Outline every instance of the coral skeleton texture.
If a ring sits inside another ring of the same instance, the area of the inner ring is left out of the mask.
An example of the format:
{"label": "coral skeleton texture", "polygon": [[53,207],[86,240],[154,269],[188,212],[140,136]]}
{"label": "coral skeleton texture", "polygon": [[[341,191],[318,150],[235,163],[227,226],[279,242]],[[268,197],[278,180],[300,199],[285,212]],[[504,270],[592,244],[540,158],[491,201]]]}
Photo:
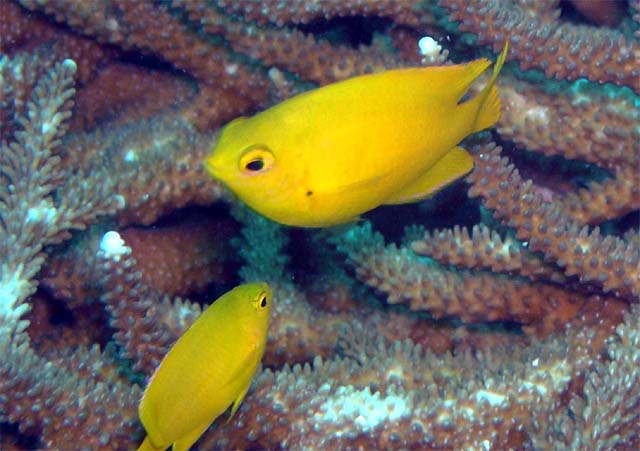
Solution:
{"label": "coral skeleton texture", "polygon": [[[199,449],[639,449],[640,443],[640,1],[428,0],[0,0],[0,449],[133,449],[145,435],[136,410],[142,391],[164,354],[214,298],[241,282],[267,281],[275,292],[266,352],[247,396],[230,422],[223,414],[194,445]],[[511,46],[497,84],[503,110],[496,128],[471,137],[462,144],[474,156],[474,170],[464,179],[420,204],[378,208],[358,222],[324,230],[301,230],[279,226],[249,210],[206,173],[202,163],[215,144],[221,127],[236,116],[248,116],[304,91],[358,75],[394,68],[458,63],[482,57],[493,59],[508,39]]]}

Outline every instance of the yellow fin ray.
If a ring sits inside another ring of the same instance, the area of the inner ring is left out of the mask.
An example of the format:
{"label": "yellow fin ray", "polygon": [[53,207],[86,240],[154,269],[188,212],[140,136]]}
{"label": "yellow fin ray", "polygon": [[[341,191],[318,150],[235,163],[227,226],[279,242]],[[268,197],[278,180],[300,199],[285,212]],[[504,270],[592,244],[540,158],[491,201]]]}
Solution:
{"label": "yellow fin ray", "polygon": [[442,66],[411,68],[388,71],[377,75],[383,82],[394,84],[411,84],[417,96],[424,96],[426,100],[430,96],[445,97],[456,103],[466,94],[472,84],[491,64],[490,60],[483,58],[464,64]]}
{"label": "yellow fin ray", "polygon": [[251,385],[247,385],[247,386],[238,396],[234,401],[232,407],[231,411],[227,420],[227,424],[230,421],[239,407],[248,390],[250,386]]}
{"label": "yellow fin ray", "polygon": [[163,451],[167,448],[165,447],[157,447],[152,443],[150,438],[149,435],[146,435],[144,440],[140,446],[138,447],[137,451]]}
{"label": "yellow fin ray", "polygon": [[210,422],[206,422],[202,424],[197,426],[193,430],[181,437],[173,443],[172,447],[172,451],[187,451],[204,433],[210,425]]}
{"label": "yellow fin ray", "polygon": [[460,147],[456,147],[443,157],[433,166],[417,179],[399,191],[395,193],[393,197],[385,202],[386,205],[402,204],[415,202],[429,197],[466,174],[473,168],[473,159],[466,150]]}
{"label": "yellow fin ray", "polygon": [[458,73],[446,74],[449,76],[442,82],[450,91],[454,97],[455,101],[458,102],[467,92],[472,84],[492,63],[487,59],[483,58],[463,65],[451,66],[456,68]]}
{"label": "yellow fin ray", "polygon": [[498,121],[500,116],[501,104],[498,92],[495,86],[495,82],[502,68],[505,61],[509,46],[508,40],[494,65],[491,78],[479,94],[474,98],[461,105],[461,108],[468,109],[471,117],[475,116],[473,123],[472,133],[477,132],[492,127]]}
{"label": "yellow fin ray", "polygon": [[351,193],[361,191],[367,191],[372,185],[383,182],[390,174],[390,172],[386,172],[371,177],[355,180],[349,183],[335,186],[330,189],[332,190],[320,190],[317,194],[326,195],[335,195],[344,192],[349,192]]}
{"label": "yellow fin ray", "polygon": [[[234,375],[233,379],[238,380],[247,380],[249,381],[247,385],[239,390],[237,397],[233,400],[232,407],[226,422],[227,423],[231,420],[233,416],[239,407],[251,385],[251,381],[255,372],[256,372],[256,368],[251,365],[251,361],[255,360],[255,356],[251,353],[249,353],[246,362],[241,365],[236,375]],[[258,352],[257,348],[254,352]]]}

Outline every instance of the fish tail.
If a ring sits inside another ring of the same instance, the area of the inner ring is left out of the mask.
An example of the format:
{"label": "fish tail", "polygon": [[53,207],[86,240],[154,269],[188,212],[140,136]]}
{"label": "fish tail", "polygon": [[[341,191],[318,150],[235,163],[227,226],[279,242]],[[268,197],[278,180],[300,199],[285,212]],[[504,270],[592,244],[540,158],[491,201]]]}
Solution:
{"label": "fish tail", "polygon": [[477,114],[475,123],[472,132],[477,132],[492,127],[498,120],[500,116],[500,99],[495,84],[497,77],[500,72],[506,58],[510,42],[506,41],[503,49],[496,61],[494,65],[492,75],[489,81],[478,96],[468,102],[472,106],[477,109]]}
{"label": "fish tail", "polygon": [[164,447],[159,448],[154,445],[151,441],[148,435],[147,435],[141,445],[139,446],[137,451],[163,451],[167,448],[166,447],[162,448]]}

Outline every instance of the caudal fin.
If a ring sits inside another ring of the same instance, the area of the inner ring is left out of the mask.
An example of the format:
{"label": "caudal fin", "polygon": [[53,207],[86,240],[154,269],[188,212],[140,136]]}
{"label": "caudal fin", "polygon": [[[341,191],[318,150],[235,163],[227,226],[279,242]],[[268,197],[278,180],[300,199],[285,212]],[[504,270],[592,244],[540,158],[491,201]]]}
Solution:
{"label": "caudal fin", "polygon": [[467,102],[469,107],[477,112],[475,123],[473,128],[473,132],[477,132],[493,126],[498,120],[500,116],[500,99],[495,84],[496,79],[505,61],[509,46],[509,42],[507,40],[501,53],[494,64],[492,75],[488,83],[476,97]]}

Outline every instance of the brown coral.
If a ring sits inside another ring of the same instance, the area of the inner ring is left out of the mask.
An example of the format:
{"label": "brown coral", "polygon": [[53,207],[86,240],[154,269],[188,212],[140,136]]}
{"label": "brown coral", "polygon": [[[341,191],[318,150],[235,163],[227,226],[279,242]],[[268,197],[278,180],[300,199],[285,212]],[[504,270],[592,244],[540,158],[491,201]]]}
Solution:
{"label": "brown coral", "polygon": [[[616,334],[615,329],[638,296],[638,166],[640,159],[637,100],[638,17],[606,29],[568,20],[558,1],[497,0],[422,2],[311,1],[233,2],[136,1],[69,2],[62,0],[0,2],[0,57],[1,221],[4,251],[0,255],[0,415],[3,447],[64,447],[71,427],[78,432],[77,446],[133,448],[140,443],[135,408],[142,385],[165,351],[199,313],[202,304],[172,297],[187,291],[206,303],[226,288],[210,265],[221,252],[225,261],[244,262],[231,281],[267,280],[277,292],[264,366],[233,421],[219,420],[200,442],[201,447],[351,447],[358,448],[495,447],[634,447],[638,442],[635,356],[637,306]],[[441,198],[415,208],[379,211],[378,219],[392,217],[396,229],[415,221],[424,224],[401,244],[390,244],[395,236],[380,237],[369,225],[315,235],[281,228],[244,210],[204,171],[200,162],[211,149],[219,127],[239,114],[247,115],[311,87],[386,68],[467,61],[501,46],[511,36],[510,59],[524,68],[541,68],[548,78],[505,67],[498,82],[504,112],[492,138],[506,149],[500,157],[492,144],[478,146],[468,202],[458,184],[454,202],[434,211]],[[106,231],[116,231],[133,250],[109,256],[97,246]],[[219,216],[233,215],[235,233],[210,236],[211,204]],[[83,228],[103,212],[110,215],[104,222],[56,246],[74,228]],[[418,39],[428,35],[440,43],[428,56],[419,54]],[[167,226],[195,210],[195,224]],[[577,77],[616,83],[620,88],[586,82],[568,83]],[[75,97],[70,82],[71,61],[76,61]],[[366,33],[345,33],[356,25]],[[55,211],[58,221],[43,223]],[[638,0],[628,2],[637,14]],[[608,350],[602,343],[613,334]]]}

